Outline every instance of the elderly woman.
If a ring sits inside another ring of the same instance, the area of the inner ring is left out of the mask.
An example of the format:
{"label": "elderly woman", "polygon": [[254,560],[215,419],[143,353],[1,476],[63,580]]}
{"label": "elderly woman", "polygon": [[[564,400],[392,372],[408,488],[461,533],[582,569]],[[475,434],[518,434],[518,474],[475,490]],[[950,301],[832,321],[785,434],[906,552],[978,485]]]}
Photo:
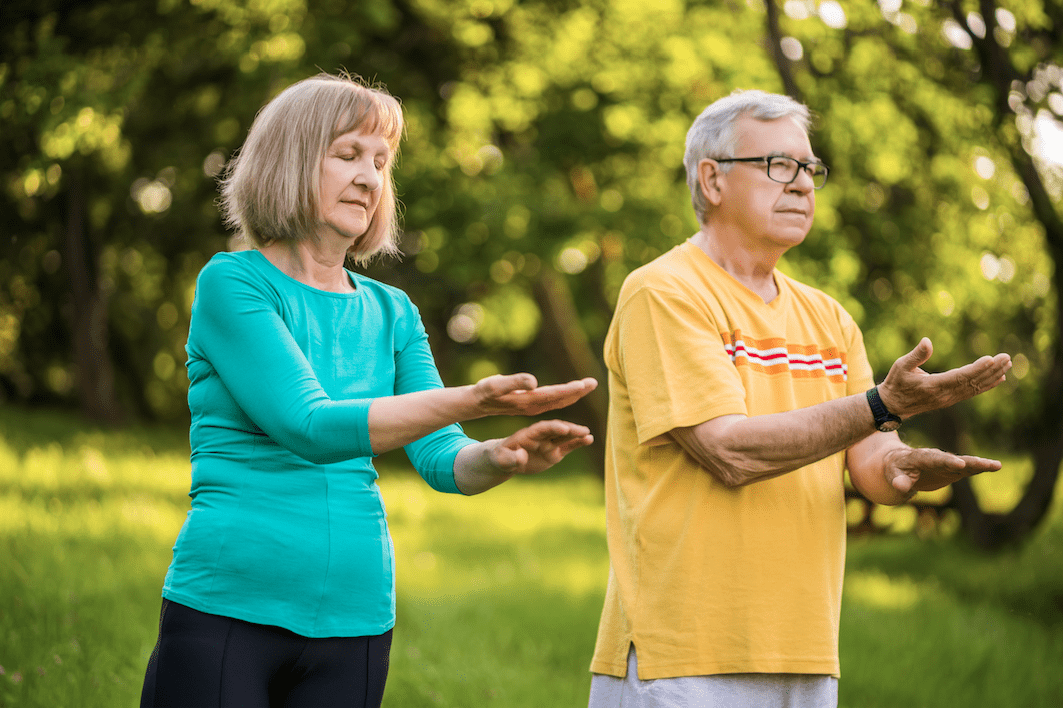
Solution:
{"label": "elderly woman", "polygon": [[191,419],[192,508],[178,537],[164,585],[159,637],[147,670],[141,706],[379,706],[384,691],[395,612],[393,551],[372,457],[402,446],[420,475],[439,492],[477,494],[520,474],[538,473],[592,440],[587,428],[562,421],[538,422],[503,439],[478,442],[465,436],[457,422],[498,414],[532,415],[571,404],[597,386],[593,379],[539,387],[531,374],[489,377],[472,386],[443,388],[418,311],[403,292],[347,270],[343,263],[396,251],[396,206],[391,172],[403,126],[401,107],[391,95],[346,76],[321,75],[294,84],[262,108],[221,186],[226,217],[256,249],[215,255],[199,275],[187,346]]}

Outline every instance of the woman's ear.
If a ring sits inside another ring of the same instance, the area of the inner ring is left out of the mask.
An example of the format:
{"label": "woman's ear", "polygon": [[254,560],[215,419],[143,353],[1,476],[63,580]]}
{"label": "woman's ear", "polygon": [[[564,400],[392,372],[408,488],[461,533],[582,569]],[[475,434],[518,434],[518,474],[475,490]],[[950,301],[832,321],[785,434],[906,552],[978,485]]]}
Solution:
{"label": "woman's ear", "polygon": [[704,198],[708,203],[714,206],[719,206],[721,199],[720,189],[718,182],[723,173],[720,170],[719,163],[709,158],[705,158],[698,162],[698,177],[699,187]]}

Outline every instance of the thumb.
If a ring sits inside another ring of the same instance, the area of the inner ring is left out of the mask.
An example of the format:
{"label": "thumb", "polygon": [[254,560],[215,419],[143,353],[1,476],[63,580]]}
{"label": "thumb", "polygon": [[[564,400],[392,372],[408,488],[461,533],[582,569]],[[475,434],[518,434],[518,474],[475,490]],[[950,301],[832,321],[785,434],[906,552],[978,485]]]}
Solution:
{"label": "thumb", "polygon": [[913,370],[921,366],[929,360],[933,353],[933,346],[929,338],[923,337],[912,351],[902,357],[906,370]]}
{"label": "thumb", "polygon": [[528,451],[518,444],[512,443],[508,440],[500,442],[494,449],[492,453],[493,462],[497,468],[505,472],[511,473],[520,470],[528,461]]}
{"label": "thumb", "polygon": [[905,474],[897,474],[891,481],[891,485],[897,490],[906,494],[911,490],[915,482],[912,478]]}
{"label": "thumb", "polygon": [[476,385],[482,391],[489,397],[499,397],[520,390],[531,390],[537,387],[537,382],[534,376],[528,373],[518,373],[506,375],[497,374],[480,380]]}

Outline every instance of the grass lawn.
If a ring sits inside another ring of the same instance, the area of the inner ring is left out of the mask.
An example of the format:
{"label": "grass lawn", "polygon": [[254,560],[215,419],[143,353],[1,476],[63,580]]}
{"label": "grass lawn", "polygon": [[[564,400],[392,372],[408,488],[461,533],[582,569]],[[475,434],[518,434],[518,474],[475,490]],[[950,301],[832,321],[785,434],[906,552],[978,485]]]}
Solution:
{"label": "grass lawn", "polygon": [[[185,431],[156,430],[96,431],[62,415],[0,409],[0,707],[134,706],[157,629],[159,593],[173,541],[187,511],[188,465]],[[601,483],[579,472],[579,458],[558,472],[536,479],[517,480],[473,499],[436,494],[401,464],[401,455],[381,460],[381,483],[398,557],[398,617],[385,705],[391,708],[500,706],[504,708],[585,706],[590,679],[588,670],[608,570]],[[1063,707],[1063,496],[1059,494],[1050,520],[1025,547],[986,557],[951,539],[920,540],[909,533],[851,539],[841,629],[841,704],[850,708]],[[1027,469],[1019,462],[980,483],[995,502],[1004,505]]]}

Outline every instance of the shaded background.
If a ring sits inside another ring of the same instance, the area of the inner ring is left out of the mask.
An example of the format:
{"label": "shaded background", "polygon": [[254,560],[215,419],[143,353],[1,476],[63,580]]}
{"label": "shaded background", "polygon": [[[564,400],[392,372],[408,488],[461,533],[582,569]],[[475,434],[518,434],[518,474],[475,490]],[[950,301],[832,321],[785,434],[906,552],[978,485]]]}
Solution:
{"label": "shaded background", "polygon": [[[931,366],[944,369],[1003,349],[1016,361],[1004,391],[920,421],[916,437],[961,452],[1003,451],[1033,459],[1027,491],[1011,512],[987,514],[967,484],[950,498],[971,538],[987,548],[1021,538],[1045,516],[1063,456],[1063,341],[1061,335],[1063,140],[1063,5],[1057,0],[892,0],[840,4],[831,0],[636,1],[498,0],[125,0],[93,1],[6,0],[0,8],[0,400],[31,406],[74,407],[96,422],[186,422],[184,344],[196,273],[210,256],[229,245],[217,211],[215,177],[242,140],[258,108],[285,86],[320,70],[347,70],[386,85],[404,104],[409,124],[396,177],[406,217],[402,260],[376,263],[368,273],[408,291],[423,313],[445,382],[458,385],[498,371],[531,370],[547,381],[602,373],[600,346],[624,275],[684,239],[697,228],[681,168],[685,130],[704,106],[738,87],[786,92],[807,103],[819,117],[812,145],[833,170],[829,186],[818,194],[817,223],[805,244],[786,256],[781,269],[838,297],[861,324],[878,377],[923,335],[936,343]],[[605,387],[571,414],[603,435]]]}

